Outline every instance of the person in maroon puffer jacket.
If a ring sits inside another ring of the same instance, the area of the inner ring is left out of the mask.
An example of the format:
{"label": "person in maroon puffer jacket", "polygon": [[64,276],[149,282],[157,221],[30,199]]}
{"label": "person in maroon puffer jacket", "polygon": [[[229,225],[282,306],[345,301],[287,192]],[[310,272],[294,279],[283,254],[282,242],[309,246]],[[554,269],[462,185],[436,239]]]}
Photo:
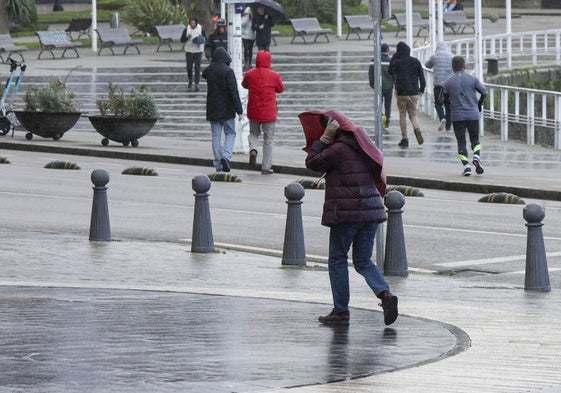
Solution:
{"label": "person in maroon puffer jacket", "polygon": [[256,60],[256,67],[250,70],[245,74],[241,84],[244,88],[248,89],[248,95],[247,116],[250,121],[250,129],[248,139],[250,150],[249,166],[254,169],[257,167],[256,160],[258,153],[257,146],[259,142],[259,136],[263,131],[263,156],[261,168],[261,174],[272,174],[273,146],[273,142],[278,110],[277,105],[276,94],[284,92],[284,85],[280,75],[271,69],[272,57],[268,51],[261,50],[257,53]]}
{"label": "person in maroon puffer jacket", "polygon": [[[389,291],[389,286],[378,268],[371,260],[377,226],[386,220],[386,215],[382,195],[385,191],[385,177],[383,173],[383,155],[370,140],[365,130],[353,124],[340,112],[331,111],[321,114],[325,130],[322,136],[312,144],[306,159],[306,167],[315,171],[325,173],[325,199],[321,224],[330,227],[328,267],[334,306],[330,314],[318,318],[319,322],[326,324],[349,324],[350,317],[348,305],[350,296],[347,258],[350,247],[353,247],[352,257],[355,270],[364,277],[368,285],[382,302],[385,325],[391,325],[398,317],[398,298]],[[307,117],[299,116],[306,131]]]}

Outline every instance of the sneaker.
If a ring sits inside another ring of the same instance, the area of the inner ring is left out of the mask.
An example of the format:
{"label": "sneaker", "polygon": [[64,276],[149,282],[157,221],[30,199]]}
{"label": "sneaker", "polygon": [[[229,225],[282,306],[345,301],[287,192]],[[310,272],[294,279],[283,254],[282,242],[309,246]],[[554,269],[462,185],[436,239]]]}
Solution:
{"label": "sneaker", "polygon": [[440,123],[438,127],[438,131],[443,131],[443,129],[444,129],[446,125],[446,120],[441,118]]}
{"label": "sneaker", "polygon": [[221,161],[222,167],[222,171],[225,172],[230,172],[230,170],[231,170],[229,161],[225,158],[222,158]]}
{"label": "sneaker", "polygon": [[385,129],[387,128],[387,117],[384,115],[382,115],[381,124],[382,124],[382,128]]}
{"label": "sneaker", "polygon": [[198,84],[197,83],[194,87],[194,90],[198,92],[200,91],[200,88]]}
{"label": "sneaker", "polygon": [[462,174],[464,176],[471,176],[472,172],[471,173],[471,168],[468,166],[466,166],[463,171]]}
{"label": "sneaker", "polygon": [[415,129],[414,132],[415,135],[417,140],[418,144],[421,145],[424,143],[424,140],[422,135],[420,129]]}
{"label": "sneaker", "polygon": [[318,321],[323,324],[330,325],[349,325],[350,315],[349,311],[341,312],[336,312],[333,309],[328,315],[324,316],[319,316]]}
{"label": "sneaker", "polygon": [[398,144],[398,146],[404,149],[409,147],[409,144],[408,139],[402,139]]}
{"label": "sneaker", "polygon": [[258,154],[257,150],[253,149],[251,149],[249,155],[249,166],[251,169],[255,169],[257,166],[257,164],[256,159]]}
{"label": "sneaker", "polygon": [[261,170],[261,174],[266,175],[272,174],[274,173],[273,169],[269,169],[271,168],[267,169],[263,169]]}
{"label": "sneaker", "polygon": [[385,127],[384,128],[385,130],[389,130],[390,121],[388,118],[385,123]]}
{"label": "sneaker", "polygon": [[483,174],[484,172],[484,170],[482,166],[482,163],[478,155],[475,155],[473,158],[472,162],[475,167],[477,175],[478,174]]}
{"label": "sneaker", "polygon": [[398,316],[398,297],[394,295],[391,292],[387,291],[382,295],[382,303],[380,304],[383,309],[384,321],[385,325],[389,325],[393,324],[396,320]]}

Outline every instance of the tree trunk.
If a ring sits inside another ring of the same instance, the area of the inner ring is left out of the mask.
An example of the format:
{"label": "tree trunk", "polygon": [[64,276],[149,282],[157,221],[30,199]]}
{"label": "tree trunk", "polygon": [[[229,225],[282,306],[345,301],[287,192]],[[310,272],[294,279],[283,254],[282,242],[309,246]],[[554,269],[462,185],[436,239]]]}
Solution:
{"label": "tree trunk", "polygon": [[6,7],[5,1],[4,0],[0,0],[0,34],[5,34],[9,33],[9,20],[8,13]]}

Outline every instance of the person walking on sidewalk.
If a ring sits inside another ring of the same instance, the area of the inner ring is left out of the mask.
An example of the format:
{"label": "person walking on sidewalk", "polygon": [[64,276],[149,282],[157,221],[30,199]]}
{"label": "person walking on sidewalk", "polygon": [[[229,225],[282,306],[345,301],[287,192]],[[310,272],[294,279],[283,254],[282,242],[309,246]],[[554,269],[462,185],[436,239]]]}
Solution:
{"label": "person walking on sidewalk", "polygon": [[284,85],[279,73],[271,69],[272,60],[272,56],[270,52],[263,50],[257,52],[256,61],[256,67],[246,72],[242,81],[242,87],[248,89],[248,93],[247,116],[250,121],[250,128],[248,138],[250,151],[249,166],[254,169],[257,167],[256,160],[258,153],[257,146],[259,142],[259,137],[263,131],[263,156],[261,168],[261,174],[273,174],[272,164],[273,156],[273,143],[278,110],[277,105],[276,95],[284,91]]}
{"label": "person walking on sidewalk", "polygon": [[377,226],[386,220],[386,214],[382,197],[386,188],[382,153],[373,143],[364,129],[353,124],[341,113],[337,111],[303,113],[299,116],[305,130],[314,120],[320,127],[325,124],[325,129],[321,137],[310,146],[305,163],[307,168],[325,174],[325,201],[323,206],[322,225],[330,227],[328,261],[328,266],[333,302],[333,309],[329,314],[318,318],[320,323],[331,325],[337,324],[348,325],[350,320],[349,305],[350,294],[348,271],[348,253],[352,245],[352,256],[355,270],[364,277],[368,285],[380,300],[386,326],[394,323],[398,316],[398,298],[390,292],[388,284],[380,271],[371,259]]}
{"label": "person walking on sidewalk", "polygon": [[453,72],[451,64],[453,55],[450,51],[446,42],[443,41],[439,43],[435,52],[425,63],[425,67],[433,70],[433,75],[434,87],[433,91],[434,97],[434,105],[439,118],[440,123],[438,129],[441,132],[444,128],[448,133],[451,129],[451,125],[450,108],[449,104],[446,100],[442,103],[439,98],[441,94],[443,85],[446,80],[453,75]]}
{"label": "person walking on sidewalk", "polygon": [[[382,97],[382,102],[384,109],[384,114],[382,118],[382,127],[387,130],[389,128],[391,113],[391,108],[394,85],[392,76],[388,72],[390,60],[389,53],[389,45],[384,42],[381,46],[381,57]],[[374,88],[374,59],[369,68],[369,81],[371,88]]]}
{"label": "person walking on sidewalk", "polygon": [[[473,155],[472,162],[475,167],[477,174],[484,174],[481,158],[481,146],[479,140],[479,121],[487,93],[486,89],[479,79],[465,72],[465,59],[461,56],[455,56],[452,60],[452,68],[454,73],[448,80],[444,82],[441,100],[450,100],[451,118],[455,135],[457,141],[459,158],[464,168],[462,174],[465,176],[471,176],[471,168],[469,164],[465,133],[468,132],[470,139]],[[479,92],[479,99],[476,97]]]}
{"label": "person walking on sidewalk", "polygon": [[[197,17],[191,16],[187,27],[184,33],[185,35],[184,47],[186,58],[186,65],[188,80],[188,90],[193,89],[193,81],[195,91],[200,91],[199,85],[200,79],[200,73],[202,54],[205,46],[192,41],[203,34],[202,26],[198,22]],[[192,72],[194,67],[194,73]]]}
{"label": "person walking on sidewalk", "polygon": [[272,38],[272,27],[274,24],[274,22],[263,6],[257,6],[257,15],[254,16],[253,21],[253,28],[256,33],[256,43],[258,50],[265,50],[269,51],[270,46]]}
{"label": "person walking on sidewalk", "polygon": [[[234,71],[230,68],[231,58],[224,48],[218,47],[214,52],[211,64],[203,70],[202,76],[207,82],[206,115],[206,119],[210,122],[212,135],[212,148],[214,157],[213,164],[217,172],[218,171],[230,172],[230,161],[233,151],[236,136],[235,123],[235,116],[237,112],[240,122],[243,118],[243,107],[239,96],[238,87]],[[223,149],[221,140],[222,132],[224,132],[225,138]]]}
{"label": "person walking on sidewalk", "polygon": [[388,71],[390,75],[394,78],[395,89],[400,118],[400,126],[402,138],[398,145],[402,148],[408,148],[409,144],[407,132],[407,114],[412,124],[418,144],[422,145],[424,141],[420,128],[419,121],[417,115],[417,107],[419,95],[424,93],[426,84],[422,65],[418,59],[410,55],[411,51],[410,47],[404,42],[399,42],[396,47],[396,51],[391,60]]}
{"label": "person walking on sidewalk", "polygon": [[244,64],[243,71],[246,71],[252,68],[252,62],[253,48],[255,41],[255,32],[252,27],[253,19],[251,7],[245,7],[244,13],[242,17],[241,32],[243,49],[244,57]]}

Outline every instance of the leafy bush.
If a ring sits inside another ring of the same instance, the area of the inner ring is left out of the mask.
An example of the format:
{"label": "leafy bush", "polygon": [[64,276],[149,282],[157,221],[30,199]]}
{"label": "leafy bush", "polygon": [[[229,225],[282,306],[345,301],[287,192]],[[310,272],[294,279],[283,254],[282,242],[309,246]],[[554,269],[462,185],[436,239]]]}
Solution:
{"label": "leafy bush", "polygon": [[185,23],[188,19],[187,11],[184,6],[178,3],[173,4],[168,0],[128,0],[127,5],[124,9],[123,20],[135,27],[138,30],[145,33],[150,32],[155,25],[161,25]]}
{"label": "leafy bush", "polygon": [[8,12],[9,18],[11,22],[20,24],[26,26],[31,26],[37,23],[38,18],[37,7],[34,0],[4,0],[5,6]]}
{"label": "leafy bush", "polygon": [[153,98],[147,87],[141,85],[139,89],[131,89],[130,93],[126,95],[123,90],[110,83],[109,84],[107,97],[96,100],[96,105],[100,112],[101,116],[112,116],[138,118],[154,118],[158,117],[158,110]]}
{"label": "leafy bush", "polygon": [[67,92],[65,80],[55,78],[46,86],[39,87],[35,86],[26,92],[23,99],[25,104],[25,111],[56,112],[79,112],[79,107],[76,101],[76,96],[72,93]]}
{"label": "leafy bush", "polygon": [[100,2],[97,2],[97,9],[100,10],[107,10],[111,11],[120,10],[124,8],[127,4],[127,0],[104,0]]}
{"label": "leafy bush", "polygon": [[[282,5],[285,10],[287,18],[317,17],[320,23],[335,23],[336,7],[334,0],[283,0]],[[358,6],[361,4],[361,0],[342,0],[343,13],[346,13],[349,8]]]}

